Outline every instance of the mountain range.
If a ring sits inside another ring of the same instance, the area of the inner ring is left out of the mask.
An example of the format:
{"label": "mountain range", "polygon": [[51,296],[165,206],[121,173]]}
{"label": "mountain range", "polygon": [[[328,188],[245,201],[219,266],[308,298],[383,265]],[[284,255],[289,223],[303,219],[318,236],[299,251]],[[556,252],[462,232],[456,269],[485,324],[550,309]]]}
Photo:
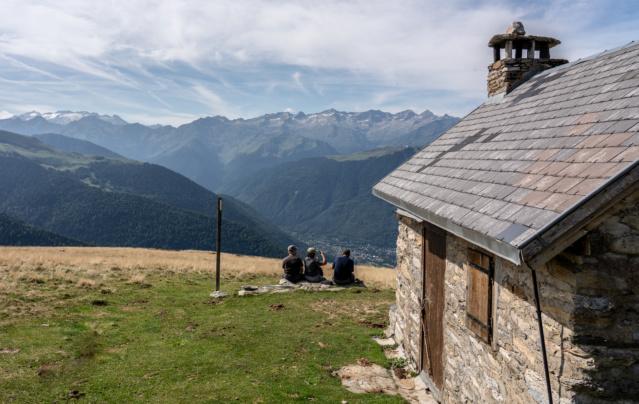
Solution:
{"label": "mountain range", "polygon": [[19,221],[89,244],[184,249],[213,249],[218,192],[224,193],[223,252],[280,257],[288,244],[317,246],[335,257],[344,246],[355,248],[362,260],[392,266],[397,229],[391,206],[371,195],[371,186],[460,119],[448,116],[436,116],[429,111],[419,114],[409,111],[394,114],[378,111],[351,113],[329,110],[315,114],[281,112],[250,119],[229,119],[219,116],[202,118],[176,128],[171,126],[129,124],[119,117],[86,112],[62,111],[42,114],[34,112],[0,120],[0,128],[30,136],[0,131],[0,165],[4,173],[0,180],[0,211]]}
{"label": "mountain range", "polygon": [[[259,171],[282,163],[306,158],[351,153],[387,146],[424,146],[460,119],[448,115],[436,116],[428,110],[419,115],[409,110],[394,114],[374,110],[356,113],[329,110],[314,114],[280,112],[250,119],[229,119],[219,116],[202,118],[176,128],[171,126],[148,126],[127,123],[117,116],[104,116],[92,113],[63,111],[49,114],[31,113],[0,120],[0,129],[27,135],[51,133],[91,142],[127,158],[158,164],[173,170],[214,191]],[[56,147],[70,147],[57,142]],[[48,142],[54,140],[41,138]]]}
{"label": "mountain range", "polygon": [[[216,216],[218,196],[179,174],[160,166],[126,159],[115,159],[62,151],[41,142],[33,137],[0,131],[0,168],[3,174],[0,178],[0,211],[12,218],[85,243],[104,246],[126,246],[171,249],[215,249]],[[224,197],[222,251],[243,254],[277,257],[282,255],[286,245],[299,242],[269,222],[247,205],[230,197]]]}

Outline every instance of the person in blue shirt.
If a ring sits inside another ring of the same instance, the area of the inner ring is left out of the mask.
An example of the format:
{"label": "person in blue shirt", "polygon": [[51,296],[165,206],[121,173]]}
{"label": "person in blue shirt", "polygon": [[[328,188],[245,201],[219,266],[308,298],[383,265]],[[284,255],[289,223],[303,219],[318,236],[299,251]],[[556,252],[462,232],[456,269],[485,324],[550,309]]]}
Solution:
{"label": "person in blue shirt", "polygon": [[345,249],[342,255],[335,260],[332,267],[334,269],[333,280],[337,285],[346,285],[355,282],[354,269],[354,263],[350,256],[350,249]]}

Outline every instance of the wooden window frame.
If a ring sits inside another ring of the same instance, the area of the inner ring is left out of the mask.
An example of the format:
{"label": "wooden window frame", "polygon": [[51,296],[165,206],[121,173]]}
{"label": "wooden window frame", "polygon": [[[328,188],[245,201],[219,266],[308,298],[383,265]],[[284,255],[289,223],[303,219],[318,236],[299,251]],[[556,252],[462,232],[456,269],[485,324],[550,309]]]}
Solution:
{"label": "wooden window frame", "polygon": [[467,275],[466,326],[472,332],[480,339],[488,344],[491,344],[493,331],[493,318],[492,309],[494,274],[494,257],[482,251],[468,248],[467,253],[466,269]]}

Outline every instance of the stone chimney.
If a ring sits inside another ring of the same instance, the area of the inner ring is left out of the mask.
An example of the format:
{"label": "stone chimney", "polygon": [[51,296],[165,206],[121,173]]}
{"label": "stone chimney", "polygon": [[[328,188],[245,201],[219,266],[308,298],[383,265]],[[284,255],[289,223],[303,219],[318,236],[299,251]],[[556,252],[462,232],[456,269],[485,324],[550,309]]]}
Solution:
{"label": "stone chimney", "polygon": [[[566,59],[550,59],[550,49],[561,42],[555,38],[526,35],[522,22],[515,21],[511,24],[506,33],[493,36],[487,45],[493,48],[494,54],[494,63],[488,66],[489,71],[487,84],[489,97],[502,93],[507,93],[536,73],[567,63]],[[504,50],[504,58],[501,57],[502,49]]]}

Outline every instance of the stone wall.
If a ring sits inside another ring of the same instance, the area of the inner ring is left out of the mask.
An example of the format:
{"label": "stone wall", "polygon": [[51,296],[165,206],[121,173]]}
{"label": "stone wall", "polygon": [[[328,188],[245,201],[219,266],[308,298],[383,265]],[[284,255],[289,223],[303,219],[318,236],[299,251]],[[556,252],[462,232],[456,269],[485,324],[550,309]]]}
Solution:
{"label": "stone wall", "polygon": [[[544,332],[554,403],[607,403],[612,402],[639,403],[639,203],[634,201],[547,264],[537,269]],[[477,338],[466,326],[467,271],[466,264],[466,250],[473,245],[450,234],[447,238],[447,257],[445,279],[444,348],[443,357],[445,368],[442,401],[448,403],[546,403],[547,395],[530,268],[495,257],[492,320],[493,324],[492,343],[488,344]],[[421,223],[400,216],[397,250],[397,306],[391,317],[396,340],[415,364],[419,362],[420,343],[419,302],[421,295]]]}
{"label": "stone wall", "polygon": [[517,84],[529,74],[545,70],[567,63],[567,60],[559,59],[535,59],[513,58],[508,58],[497,61],[487,67],[489,71],[487,84],[489,97],[503,92],[507,92],[514,88]]}
{"label": "stone wall", "polygon": [[[450,403],[544,403],[547,395],[536,311],[533,298],[531,271],[524,266],[517,266],[498,257],[494,257],[495,267],[494,275],[492,320],[493,326],[492,343],[487,345],[466,328],[466,298],[467,284],[466,251],[470,246],[466,241],[450,235],[447,242],[446,295],[446,310],[444,318],[445,338],[444,342],[445,380],[443,401]],[[555,402],[564,404],[572,402],[573,394],[565,383],[583,377],[579,367],[584,365],[583,353],[571,343],[572,333],[568,327],[559,321],[569,319],[573,310],[570,296],[575,287],[568,282],[558,282],[552,278],[549,268],[544,267],[537,270],[537,277],[540,284],[540,299],[543,303],[542,312],[552,314],[542,316]]]}
{"label": "stone wall", "polygon": [[639,402],[639,201],[635,201],[605,221],[575,248],[567,250],[557,261],[574,272],[576,285],[574,324],[575,333],[573,339],[590,358],[585,379],[574,384],[580,402],[586,403],[611,402]]}
{"label": "stone wall", "polygon": [[390,319],[395,341],[402,347],[408,359],[412,361],[413,365],[419,363],[421,330],[419,315],[420,311],[420,301],[422,294],[422,276],[421,263],[422,247],[421,224],[407,217],[399,216],[399,234],[397,244],[397,260],[396,275],[397,279],[396,292],[397,305],[391,311]]}

